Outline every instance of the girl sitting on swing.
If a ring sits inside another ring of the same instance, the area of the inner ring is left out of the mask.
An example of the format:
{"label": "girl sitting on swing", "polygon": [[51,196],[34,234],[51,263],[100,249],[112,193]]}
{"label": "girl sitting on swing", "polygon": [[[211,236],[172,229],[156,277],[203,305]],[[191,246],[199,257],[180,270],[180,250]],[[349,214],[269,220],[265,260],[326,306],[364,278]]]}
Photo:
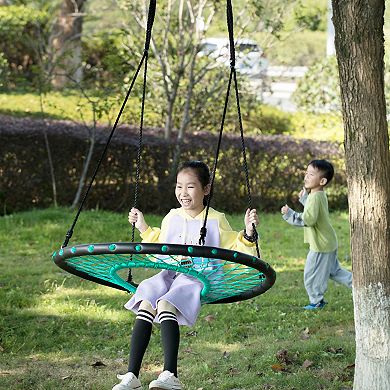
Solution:
{"label": "girl sitting on swing", "polygon": [[[160,322],[164,357],[164,371],[149,384],[149,389],[181,390],[182,386],[178,378],[177,364],[180,336],[179,325],[193,326],[200,311],[202,282],[192,276],[169,270],[164,270],[154,276],[141,282],[132,298],[125,304],[125,308],[136,313],[131,342],[128,370],[126,374],[117,376],[122,381],[113,387],[113,390],[143,389],[138,378],[143,357],[151,336],[153,322]],[[205,198],[210,194],[210,171],[206,164],[200,161],[190,161],[182,164],[177,170],[175,194],[180,206],[170,211],[162,221],[161,228],[153,228],[147,225],[142,212],[134,208],[129,212],[128,219],[139,230],[143,242],[155,242],[190,245],[197,245],[205,216]],[[256,256],[256,249],[253,225],[257,226],[259,222],[256,209],[247,210],[244,217],[245,231],[237,232],[232,230],[224,214],[210,208],[208,213],[205,245],[239,251]]]}

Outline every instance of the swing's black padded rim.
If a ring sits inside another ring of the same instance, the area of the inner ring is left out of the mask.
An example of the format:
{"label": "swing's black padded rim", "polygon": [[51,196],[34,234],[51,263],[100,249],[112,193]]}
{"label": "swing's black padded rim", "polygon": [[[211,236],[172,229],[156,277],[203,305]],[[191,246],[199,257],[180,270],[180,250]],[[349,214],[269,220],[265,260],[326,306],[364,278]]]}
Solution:
{"label": "swing's black padded rim", "polygon": [[[255,269],[264,275],[265,279],[255,287],[233,296],[214,301],[208,303],[230,303],[249,299],[262,294],[272,287],[276,279],[276,273],[269,264],[257,257],[240,252],[215,247],[201,246],[192,246],[176,244],[160,243],[139,243],[112,242],[108,243],[98,243],[82,244],[63,248],[53,253],[52,258],[56,265],[70,273],[85,279],[110,287],[124,291],[133,292],[132,290],[103,279],[97,278],[87,273],[76,269],[66,261],[76,257],[100,255],[112,255],[118,254],[131,256],[132,254],[143,255],[170,255],[200,257],[225,260],[230,262],[244,265]],[[134,289],[138,286],[133,283],[129,283]]]}

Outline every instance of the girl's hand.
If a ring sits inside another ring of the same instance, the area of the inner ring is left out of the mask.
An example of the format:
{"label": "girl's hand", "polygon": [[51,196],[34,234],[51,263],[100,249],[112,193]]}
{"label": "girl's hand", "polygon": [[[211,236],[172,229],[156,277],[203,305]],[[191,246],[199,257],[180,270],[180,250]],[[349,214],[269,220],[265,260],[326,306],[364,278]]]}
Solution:
{"label": "girl's hand", "polygon": [[245,231],[248,236],[252,236],[254,232],[253,225],[253,223],[256,227],[259,223],[259,220],[256,209],[251,209],[253,210],[247,209],[246,211],[244,220],[245,224]]}
{"label": "girl's hand", "polygon": [[289,210],[289,206],[287,204],[281,208],[281,212],[283,215],[287,214]]}
{"label": "girl's hand", "polygon": [[148,229],[148,225],[147,225],[142,212],[135,208],[132,208],[129,213],[128,216],[128,220],[130,224],[135,224],[135,227],[139,230],[141,234],[147,230]]}

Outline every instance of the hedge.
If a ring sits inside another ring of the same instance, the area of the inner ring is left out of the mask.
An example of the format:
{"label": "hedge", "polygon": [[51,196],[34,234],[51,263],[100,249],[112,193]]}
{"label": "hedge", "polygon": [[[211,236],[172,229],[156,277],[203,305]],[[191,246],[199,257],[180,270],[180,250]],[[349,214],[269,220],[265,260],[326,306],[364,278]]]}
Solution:
{"label": "hedge", "polygon": [[[0,209],[2,214],[23,210],[48,207],[53,203],[49,167],[44,138],[45,128],[53,155],[59,205],[70,206],[76,191],[83,162],[88,148],[87,131],[80,125],[71,122],[50,120],[45,122],[35,119],[0,116]],[[328,190],[329,202],[333,210],[347,207],[346,180],[343,165],[343,151],[338,143],[299,140],[283,135],[246,137],[247,157],[253,206],[266,211],[278,210],[285,202],[296,206],[296,197],[303,183],[303,175],[307,162],[314,158],[328,158],[336,165],[336,175]],[[86,208],[98,208],[120,211],[128,210],[133,203],[138,137],[138,127],[120,126],[114,136],[86,203]],[[144,133],[144,145],[141,158],[139,208],[148,212],[162,213],[177,206],[173,189],[174,183],[167,180],[175,146],[174,141],[164,140],[162,128],[145,128]],[[226,133],[222,142],[212,204],[215,208],[230,212],[242,212],[248,205],[242,159],[240,135]],[[206,132],[200,132],[188,135],[182,146],[181,160],[202,159],[212,166],[217,142],[217,135]],[[95,152],[90,169],[91,176],[103,149],[110,130],[100,126],[97,130]]]}

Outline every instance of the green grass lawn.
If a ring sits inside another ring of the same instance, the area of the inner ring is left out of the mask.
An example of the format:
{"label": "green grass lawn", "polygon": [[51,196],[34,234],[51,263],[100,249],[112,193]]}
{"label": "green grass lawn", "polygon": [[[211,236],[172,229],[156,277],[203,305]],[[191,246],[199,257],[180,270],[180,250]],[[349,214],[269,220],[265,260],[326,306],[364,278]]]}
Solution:
{"label": "green grass lawn", "polygon": [[[60,247],[75,213],[64,209],[50,209],[5,216],[0,221],[0,389],[111,389],[116,382],[116,373],[126,373],[129,344],[134,315],[122,307],[128,298],[126,293],[92,283],[66,273],[51,262],[51,253]],[[187,390],[326,389],[352,389],[354,346],[353,304],[350,290],[330,282],[326,298],[329,303],[322,311],[308,312],[301,309],[308,301],[303,285],[303,267],[307,249],[303,243],[303,232],[284,223],[278,214],[261,215],[261,245],[264,259],[277,270],[277,279],[273,288],[263,295],[240,303],[203,306],[198,321],[193,328],[183,327],[179,358],[179,375]],[[131,235],[126,215],[97,211],[86,211],[81,214],[71,243],[128,241]],[[145,386],[162,370],[162,355],[159,332],[156,325],[140,376]],[[340,241],[339,255],[343,265],[350,269],[349,251],[348,220],[346,213],[331,215]],[[242,216],[228,216],[230,222],[237,231],[243,225]],[[153,225],[158,225],[162,217],[149,215],[146,220]]]}

